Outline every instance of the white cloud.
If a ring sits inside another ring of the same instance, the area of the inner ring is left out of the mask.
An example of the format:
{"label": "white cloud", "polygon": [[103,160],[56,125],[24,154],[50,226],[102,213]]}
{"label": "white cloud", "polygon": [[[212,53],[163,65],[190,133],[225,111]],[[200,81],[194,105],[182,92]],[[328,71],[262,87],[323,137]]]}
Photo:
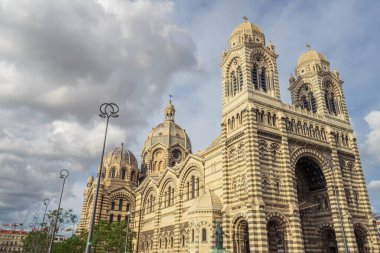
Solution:
{"label": "white cloud", "polygon": [[379,146],[380,140],[380,111],[371,111],[366,117],[365,115],[365,120],[368,124],[369,128],[369,132],[366,139],[364,147],[367,157],[371,159],[370,163],[371,162],[375,163],[380,164],[380,144]]}
{"label": "white cloud", "polygon": [[[60,189],[59,172],[63,168],[71,170],[67,188],[68,204],[77,205],[83,190],[76,181],[79,176],[91,174],[89,170],[97,167],[103,140],[105,121],[97,116],[99,105],[110,100],[120,106],[120,117],[111,121],[107,139],[107,148],[125,142],[128,134],[128,147],[136,145],[136,137],[160,104],[162,96],[172,84],[171,79],[178,73],[192,72],[196,69],[195,46],[188,32],[175,23],[173,18],[174,4],[170,1],[130,1],[118,0],[102,1],[92,0],[54,1],[44,0],[28,1],[17,0],[13,1],[0,1],[0,102],[0,166],[2,173],[0,180],[0,224],[14,221],[27,223],[28,215],[36,210],[45,196],[55,200]],[[55,208],[52,202],[51,208]]]}

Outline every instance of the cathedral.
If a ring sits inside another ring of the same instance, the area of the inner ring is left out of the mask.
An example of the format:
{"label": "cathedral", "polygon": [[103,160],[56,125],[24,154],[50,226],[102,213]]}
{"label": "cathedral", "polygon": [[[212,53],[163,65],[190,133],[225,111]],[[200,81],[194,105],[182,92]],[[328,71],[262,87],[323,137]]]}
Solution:
{"label": "cathedral", "polygon": [[[96,209],[96,221],[105,220],[112,222],[125,221],[127,212],[131,213],[131,229],[135,232],[134,251],[138,253],[182,252],[209,253],[215,245],[215,230],[220,225],[224,233],[224,249],[234,253],[279,252],[380,253],[380,239],[372,214],[356,140],[350,123],[343,90],[343,83],[336,69],[332,70],[326,56],[310,48],[298,58],[295,74],[290,76],[289,83],[292,105],[281,102],[275,45],[267,43],[262,30],[246,19],[231,32],[228,43],[228,49],[221,54],[221,69],[222,109],[220,133],[208,148],[193,154],[190,139],[185,130],[175,122],[176,110],[171,100],[164,109],[163,122],[154,127],[147,136],[141,152],[141,163],[139,167],[136,157],[124,146],[114,148],[105,155],[101,173],[99,199]],[[84,202],[79,228],[88,229],[91,218],[96,181],[91,175],[84,192]]]}

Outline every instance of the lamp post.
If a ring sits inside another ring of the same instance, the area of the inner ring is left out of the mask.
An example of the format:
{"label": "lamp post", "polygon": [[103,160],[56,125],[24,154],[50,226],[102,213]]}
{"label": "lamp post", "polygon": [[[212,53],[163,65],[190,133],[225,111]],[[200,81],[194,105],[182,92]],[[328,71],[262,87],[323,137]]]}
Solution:
{"label": "lamp post", "polygon": [[330,158],[325,157],[327,163],[328,163],[331,170],[333,181],[334,194],[338,211],[339,219],[342,232],[342,237],[346,253],[349,253],[349,251],[346,238],[344,226],[342,216],[341,210],[338,198],[337,190],[335,180],[335,171],[334,167]]}
{"label": "lamp post", "polygon": [[36,227],[39,216],[38,213],[35,213],[34,216],[34,220],[33,227],[35,228]]}
{"label": "lamp post", "polygon": [[102,118],[106,118],[106,125],[104,138],[102,154],[100,166],[98,170],[97,177],[97,184],[94,202],[90,226],[87,243],[86,248],[86,253],[91,253],[92,240],[93,234],[94,225],[95,221],[96,209],[97,204],[100,185],[100,181],[102,174],[101,175],[103,164],[104,154],[108,128],[109,121],[110,117],[115,118],[116,118],[120,115],[118,115],[119,108],[116,104],[112,103],[103,103],[100,107],[100,112],[99,116]]}
{"label": "lamp post", "polygon": [[128,240],[129,226],[129,222],[130,212],[127,212],[126,221],[126,237],[125,248],[125,252],[123,253],[127,253],[128,251]]}
{"label": "lamp post", "polygon": [[60,211],[60,207],[63,193],[65,182],[65,181],[69,174],[69,171],[65,169],[62,169],[60,172],[60,178],[64,179],[63,180],[63,181],[60,198],[57,212],[56,216],[55,221],[53,220],[54,223],[53,228],[52,235],[48,251],[48,253],[52,253],[51,252],[53,245],[55,234],[56,229],[59,215]]}
{"label": "lamp post", "polygon": [[[45,207],[44,216],[42,218],[41,229],[41,233],[44,233],[45,227],[45,220],[47,208],[50,203],[50,199],[44,199],[43,204]],[[49,240],[48,241],[48,236],[46,236],[46,241],[45,250],[48,246]],[[38,235],[38,240],[40,239],[40,235]]]}
{"label": "lamp post", "polygon": [[45,207],[45,209],[42,222],[41,227],[41,229],[45,227],[45,218],[46,216],[47,208],[50,202],[50,199],[46,198],[48,199],[44,199],[43,204]]}

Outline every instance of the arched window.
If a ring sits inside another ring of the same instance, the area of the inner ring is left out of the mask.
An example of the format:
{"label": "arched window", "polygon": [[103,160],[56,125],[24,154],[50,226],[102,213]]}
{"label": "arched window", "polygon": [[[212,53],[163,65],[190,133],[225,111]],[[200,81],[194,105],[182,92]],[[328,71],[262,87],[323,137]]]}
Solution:
{"label": "arched window", "polygon": [[315,113],[317,110],[317,106],[315,98],[312,91],[309,86],[309,84],[303,84],[300,89],[299,92],[299,106],[309,111],[311,111]]}
{"label": "arched window", "polygon": [[111,178],[115,178],[115,169],[112,169],[111,172]]}
{"label": "arched window", "polygon": [[115,201],[112,201],[111,204],[111,210],[115,210]]}
{"label": "arched window", "polygon": [[192,237],[192,242],[194,242],[195,238],[195,233],[193,228],[192,231],[192,235],[191,239]]}
{"label": "arched window", "polygon": [[121,220],[121,215],[118,215],[117,220],[119,223]]}
{"label": "arched window", "polygon": [[191,181],[192,186],[191,191],[192,189],[192,195],[191,193],[192,198],[195,198],[195,176],[192,176],[191,180],[192,182]]}
{"label": "arched window", "polygon": [[267,92],[267,88],[266,75],[266,71],[264,67],[263,67],[260,75],[260,79],[261,87],[264,92]]}
{"label": "arched window", "polygon": [[121,178],[124,179],[125,179],[126,173],[126,169],[122,169],[121,172]]}
{"label": "arched window", "polygon": [[202,242],[206,242],[207,240],[207,232],[206,228],[203,228],[202,231]]}
{"label": "arched window", "polygon": [[232,90],[232,95],[235,96],[237,92],[237,80],[236,76],[234,72],[231,73]]}
{"label": "arched window", "polygon": [[175,238],[171,237],[170,242],[171,248],[175,247],[174,246],[174,239]]}
{"label": "arched window", "polygon": [[276,194],[280,194],[280,182],[278,181],[276,181],[275,186],[276,190]]}
{"label": "arched window", "polygon": [[315,98],[313,94],[314,93],[310,93],[311,109],[312,112],[316,113],[317,111],[317,106]]}
{"label": "arched window", "polygon": [[182,247],[185,247],[185,235],[182,235]]}
{"label": "arched window", "polygon": [[171,202],[171,188],[169,185],[168,192],[168,197],[167,202],[168,200],[167,206],[170,206]]}
{"label": "arched window", "polygon": [[126,211],[129,211],[130,209],[130,204],[128,202],[126,206]]}
{"label": "arched window", "polygon": [[258,90],[259,89],[258,78],[258,74],[257,67],[255,64],[252,69],[252,80],[254,88]]}
{"label": "arched window", "polygon": [[242,72],[240,66],[237,68],[237,71],[239,79],[239,91],[242,91],[243,87],[243,77]]}
{"label": "arched window", "polygon": [[172,205],[174,205],[174,187],[172,190],[171,204]]}
{"label": "arched window", "polygon": [[302,99],[303,106],[305,109],[310,110],[309,104],[308,100],[305,95],[303,97],[302,95],[301,101]]}
{"label": "arched window", "polygon": [[168,241],[166,237],[165,239],[165,248],[169,247],[168,246]]}
{"label": "arched window", "polygon": [[109,218],[109,222],[112,223],[113,221],[113,219],[114,215],[112,214],[110,214]]}
{"label": "arched window", "polygon": [[187,182],[187,198],[189,201],[190,197],[190,182]]}
{"label": "arched window", "polygon": [[333,91],[332,84],[329,82],[328,81],[325,85],[325,95],[324,93],[325,100],[325,104],[327,109],[330,114],[334,114],[336,115],[338,114],[338,110],[337,109],[335,95]]}
{"label": "arched window", "polygon": [[269,184],[267,179],[265,178],[263,181],[263,191],[264,193],[268,191],[268,184]]}
{"label": "arched window", "polygon": [[119,199],[119,209],[117,209],[121,211],[122,209],[123,203],[123,199]]}
{"label": "arched window", "polygon": [[135,171],[133,171],[132,170],[130,179],[132,182],[135,181]]}

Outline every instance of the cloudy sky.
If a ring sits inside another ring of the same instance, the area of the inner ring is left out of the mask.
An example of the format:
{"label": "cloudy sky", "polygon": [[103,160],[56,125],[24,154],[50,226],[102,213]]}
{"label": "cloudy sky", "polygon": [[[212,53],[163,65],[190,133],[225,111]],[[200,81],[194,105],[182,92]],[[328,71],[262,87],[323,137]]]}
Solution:
{"label": "cloudy sky", "polygon": [[229,35],[245,16],[262,28],[268,41],[272,41],[279,55],[278,62],[282,101],[289,103],[288,76],[294,71],[297,59],[306,49],[307,43],[325,55],[340,73],[344,82],[344,89],[352,124],[357,136],[364,170],[374,212],[380,212],[380,102],[379,98],[380,20],[380,1],[336,1],[278,1],[274,0],[248,1],[199,1],[55,0],[0,0],[0,223],[22,222],[27,226],[32,220],[33,213],[42,213],[42,199],[51,198],[51,208],[56,208],[62,182],[59,178],[59,171],[64,168],[70,171],[62,204],[64,208],[72,207],[80,215],[83,190],[87,176],[94,174],[100,158],[105,121],[97,116],[99,104],[108,101],[116,102],[120,108],[120,117],[111,121],[107,145],[108,150],[123,143],[138,157],[145,137],[151,128],[164,119],[162,110],[171,93],[177,110],[176,120],[189,134],[195,151],[205,148],[219,133],[221,106],[220,56],[227,43]]}

